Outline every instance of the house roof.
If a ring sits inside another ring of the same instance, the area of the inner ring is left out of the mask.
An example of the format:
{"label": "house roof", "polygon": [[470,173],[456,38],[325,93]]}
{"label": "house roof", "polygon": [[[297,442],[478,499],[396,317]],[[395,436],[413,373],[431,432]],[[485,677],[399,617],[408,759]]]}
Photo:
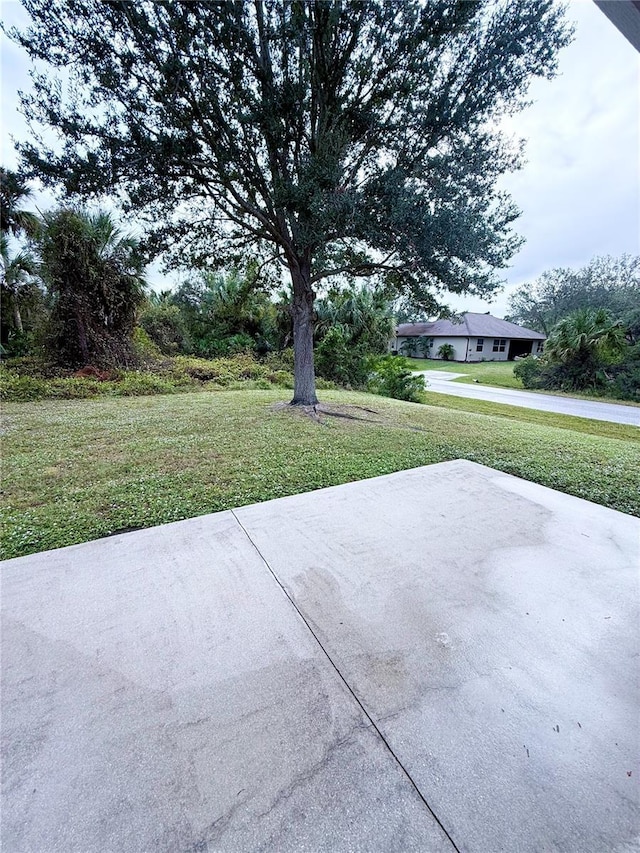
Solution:
{"label": "house roof", "polygon": [[596,4],[600,9],[637,50],[640,51],[640,2],[637,0],[595,0]]}
{"label": "house roof", "polygon": [[398,325],[396,332],[396,336],[463,337],[485,337],[534,340],[545,340],[546,336],[540,333],[488,314],[481,314],[468,312],[462,315],[462,320],[458,324],[448,320],[438,320],[433,322]]}

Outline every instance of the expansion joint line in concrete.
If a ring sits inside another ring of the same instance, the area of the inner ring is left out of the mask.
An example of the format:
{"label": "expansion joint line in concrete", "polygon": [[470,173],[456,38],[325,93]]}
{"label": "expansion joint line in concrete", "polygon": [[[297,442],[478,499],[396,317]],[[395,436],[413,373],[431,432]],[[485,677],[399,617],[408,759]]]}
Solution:
{"label": "expansion joint line in concrete", "polygon": [[408,771],[405,767],[376,723],[367,711],[362,702],[330,655],[294,600],[235,513],[235,511],[231,510],[232,515],[263,563],[290,603],[316,642],[347,690],[359,707],[364,715],[415,791],[452,846],[453,850],[460,853],[460,851],[447,830],[426,799]]}

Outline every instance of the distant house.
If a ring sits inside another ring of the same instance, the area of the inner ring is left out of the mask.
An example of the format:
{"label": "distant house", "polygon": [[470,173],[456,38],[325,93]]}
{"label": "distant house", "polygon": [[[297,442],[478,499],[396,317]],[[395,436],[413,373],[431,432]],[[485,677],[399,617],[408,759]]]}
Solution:
{"label": "distant house", "polygon": [[519,356],[542,353],[546,335],[487,314],[464,313],[460,322],[441,320],[424,323],[402,324],[397,327],[392,349],[402,354],[415,357],[441,358],[438,352],[443,343],[451,345],[454,353],[452,360],[462,362],[497,361],[512,360]]}

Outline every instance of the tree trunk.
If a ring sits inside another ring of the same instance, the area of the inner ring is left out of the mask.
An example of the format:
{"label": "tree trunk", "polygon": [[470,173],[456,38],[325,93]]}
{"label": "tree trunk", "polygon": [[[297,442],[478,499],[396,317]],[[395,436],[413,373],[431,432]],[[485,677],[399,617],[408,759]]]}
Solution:
{"label": "tree trunk", "polygon": [[15,325],[17,330],[19,334],[23,334],[24,330],[20,311],[16,296],[14,296],[13,306],[14,320]]}
{"label": "tree trunk", "polygon": [[84,323],[79,311],[76,311],[76,323],[78,335],[78,342],[84,367],[90,363],[90,355]]}
{"label": "tree trunk", "polygon": [[294,395],[291,405],[312,406],[318,402],[316,394],[314,366],[313,341],[313,307],[315,295],[310,283],[310,264],[305,262],[291,266],[291,274],[293,286],[293,302],[292,309],[294,352]]}

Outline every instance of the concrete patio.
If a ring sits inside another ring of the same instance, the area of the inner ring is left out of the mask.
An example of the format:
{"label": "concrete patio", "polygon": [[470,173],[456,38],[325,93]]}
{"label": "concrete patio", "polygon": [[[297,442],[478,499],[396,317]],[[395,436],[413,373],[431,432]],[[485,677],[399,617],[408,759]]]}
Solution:
{"label": "concrete patio", "polygon": [[2,849],[8,851],[119,851],[422,851],[626,853],[638,849],[640,826],[639,593],[640,527],[639,520],[472,463],[457,460],[4,562],[2,569],[2,717],[3,773]]}

